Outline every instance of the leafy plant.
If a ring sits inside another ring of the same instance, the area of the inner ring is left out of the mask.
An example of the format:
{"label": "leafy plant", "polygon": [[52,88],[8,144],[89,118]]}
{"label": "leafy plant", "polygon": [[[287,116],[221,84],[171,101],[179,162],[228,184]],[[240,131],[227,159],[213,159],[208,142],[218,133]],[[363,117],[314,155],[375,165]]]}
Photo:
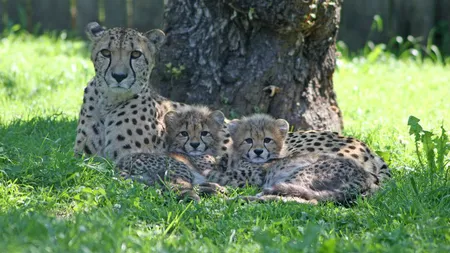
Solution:
{"label": "leafy plant", "polygon": [[173,66],[172,63],[168,63],[164,66],[166,66],[166,69],[167,73],[174,77],[175,79],[179,79],[185,69],[184,65],[181,65],[178,67]]}
{"label": "leafy plant", "polygon": [[450,150],[450,145],[449,138],[442,124],[441,127],[441,131],[440,135],[435,135],[430,131],[424,130],[422,126],[419,124],[420,120],[416,117],[410,116],[408,120],[408,125],[410,126],[409,133],[415,137],[415,142],[416,154],[418,158],[420,164],[423,168],[428,167],[431,175],[439,174],[440,175],[444,175],[447,180],[448,174],[448,167],[450,160],[448,157]]}

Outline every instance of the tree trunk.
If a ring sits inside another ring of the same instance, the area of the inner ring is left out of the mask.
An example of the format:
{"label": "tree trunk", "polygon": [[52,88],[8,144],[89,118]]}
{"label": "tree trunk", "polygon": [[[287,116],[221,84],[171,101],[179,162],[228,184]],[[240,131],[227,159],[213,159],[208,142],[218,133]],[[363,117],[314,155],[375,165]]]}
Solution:
{"label": "tree trunk", "polygon": [[[160,59],[152,79],[153,85],[160,90],[161,94],[174,100],[191,104],[200,103],[222,110],[229,117],[237,117],[257,112],[268,113],[278,118],[284,118],[297,129],[322,129],[341,131],[343,126],[341,113],[338,107],[333,89],[333,75],[335,68],[335,43],[339,25],[342,0],[167,0],[164,18],[167,41],[160,54]],[[273,96],[263,88],[270,85],[279,87]]]}

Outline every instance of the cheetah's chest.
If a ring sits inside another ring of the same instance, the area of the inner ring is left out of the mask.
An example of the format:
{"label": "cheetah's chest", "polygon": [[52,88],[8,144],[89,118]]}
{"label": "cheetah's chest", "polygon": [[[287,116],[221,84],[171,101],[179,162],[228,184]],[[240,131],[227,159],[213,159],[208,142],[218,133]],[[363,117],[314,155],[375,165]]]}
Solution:
{"label": "cheetah's chest", "polygon": [[166,145],[164,141],[165,130],[165,126],[161,118],[164,113],[150,101],[144,98],[140,98],[121,105],[106,115],[105,122],[105,139],[106,143],[104,151],[104,156],[116,160],[129,153],[144,152],[152,153],[166,150]]}

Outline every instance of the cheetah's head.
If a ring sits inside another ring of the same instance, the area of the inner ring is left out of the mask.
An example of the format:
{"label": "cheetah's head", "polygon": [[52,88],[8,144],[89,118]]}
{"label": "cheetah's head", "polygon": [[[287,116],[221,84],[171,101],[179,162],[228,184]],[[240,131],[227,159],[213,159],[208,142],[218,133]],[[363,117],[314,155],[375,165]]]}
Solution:
{"label": "cheetah's head", "polygon": [[283,119],[275,119],[268,115],[264,114],[255,114],[248,117],[245,117],[239,120],[233,120],[228,123],[228,129],[231,135],[233,142],[233,160],[237,160],[242,158],[253,163],[263,163],[276,158],[280,158],[284,156],[285,141],[289,127],[289,123]]}
{"label": "cheetah's head", "polygon": [[105,29],[95,22],[90,22],[86,28],[86,34],[92,42],[91,60],[94,64],[96,74],[96,78],[100,89],[105,92],[110,92],[114,94],[125,94],[134,95],[140,93],[147,84],[150,75],[155,63],[155,57],[157,52],[164,41],[165,37],[164,33],[160,30],[151,30],[145,33],[141,33],[135,30],[127,28],[119,28]]}
{"label": "cheetah's head", "polygon": [[227,144],[231,145],[231,137],[225,135],[229,132],[224,132],[224,114],[220,111],[210,111],[207,107],[201,106],[185,106],[175,111],[170,111],[165,116],[165,122],[167,130],[167,142],[169,146],[169,151],[185,153],[189,155],[196,156],[207,154],[217,156],[221,152],[225,151],[226,147],[222,146]]}

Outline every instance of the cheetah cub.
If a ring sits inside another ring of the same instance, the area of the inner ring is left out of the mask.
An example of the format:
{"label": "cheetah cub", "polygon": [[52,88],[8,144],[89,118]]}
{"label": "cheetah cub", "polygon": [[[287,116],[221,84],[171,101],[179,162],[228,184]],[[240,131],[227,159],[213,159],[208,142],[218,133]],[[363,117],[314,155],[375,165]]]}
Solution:
{"label": "cheetah cub", "polygon": [[227,164],[227,170],[214,170],[209,173],[208,180],[211,183],[216,183],[223,186],[239,187],[252,186],[261,187],[264,182],[265,174],[272,163],[270,162],[281,158],[285,156],[286,151],[284,143],[288,132],[289,126],[288,122],[283,119],[273,119],[270,115],[258,114],[248,117],[244,117],[238,120],[233,120],[227,123],[228,130],[231,135],[233,144],[229,154],[230,160]]}
{"label": "cheetah cub", "polygon": [[[276,120],[266,114],[256,114],[241,120],[231,122],[228,127],[234,143],[232,153],[234,165],[231,170],[252,170],[256,172],[265,174],[262,184],[263,191],[259,195],[243,197],[244,199],[261,201],[277,199],[288,201],[294,201],[302,203],[316,203],[320,201],[333,201],[345,204],[352,202],[358,195],[366,195],[378,189],[379,185],[378,175],[364,168],[357,158],[345,152],[341,153],[330,146],[340,146],[341,141],[346,143],[353,138],[336,136],[337,142],[334,135],[323,135],[319,132],[311,131],[301,133],[306,137],[306,142],[312,145],[306,145],[305,149],[299,148],[298,153],[291,148],[290,153],[286,154],[289,150],[289,136],[293,135],[286,132],[289,127],[287,122],[280,119]],[[312,136],[319,136],[324,144],[318,145],[319,140],[311,143]],[[365,149],[359,150],[358,157],[368,155]],[[246,162],[237,162],[238,157]]]}
{"label": "cheetah cub", "polygon": [[166,140],[168,147],[169,153],[165,154],[137,153],[119,160],[118,167],[125,178],[131,178],[152,185],[163,182],[168,182],[169,188],[176,191],[182,197],[186,197],[199,202],[200,199],[193,189],[194,185],[205,183],[207,174],[216,164],[216,160],[215,156],[223,154],[227,152],[231,143],[231,138],[226,129],[224,123],[225,117],[221,111],[210,111],[207,107],[201,106],[186,106],[176,111],[171,111],[166,114],[164,118],[167,131]]}

